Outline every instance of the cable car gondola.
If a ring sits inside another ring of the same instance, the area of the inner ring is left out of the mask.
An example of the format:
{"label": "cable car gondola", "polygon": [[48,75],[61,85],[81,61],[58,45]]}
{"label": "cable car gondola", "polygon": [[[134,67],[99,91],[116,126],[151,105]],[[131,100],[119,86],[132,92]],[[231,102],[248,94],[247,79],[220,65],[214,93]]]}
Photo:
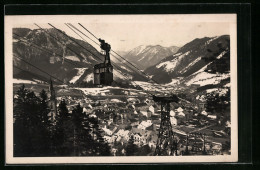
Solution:
{"label": "cable car gondola", "polygon": [[111,48],[110,44],[106,43],[104,40],[100,39],[99,40],[101,44],[101,49],[105,51],[105,59],[104,63],[96,64],[94,67],[94,85],[97,86],[107,86],[112,84],[113,80],[113,66],[111,65],[110,58],[110,53]]}

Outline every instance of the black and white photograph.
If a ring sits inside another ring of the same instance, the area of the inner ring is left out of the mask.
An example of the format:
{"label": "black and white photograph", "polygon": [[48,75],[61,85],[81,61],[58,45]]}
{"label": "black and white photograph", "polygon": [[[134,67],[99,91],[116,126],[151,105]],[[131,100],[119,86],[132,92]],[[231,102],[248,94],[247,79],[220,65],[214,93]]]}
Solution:
{"label": "black and white photograph", "polygon": [[5,57],[6,137],[6,159],[9,164],[60,163],[150,163],[215,162],[238,162],[237,111],[237,51],[236,14],[147,14],[142,15],[43,15],[5,16]]}

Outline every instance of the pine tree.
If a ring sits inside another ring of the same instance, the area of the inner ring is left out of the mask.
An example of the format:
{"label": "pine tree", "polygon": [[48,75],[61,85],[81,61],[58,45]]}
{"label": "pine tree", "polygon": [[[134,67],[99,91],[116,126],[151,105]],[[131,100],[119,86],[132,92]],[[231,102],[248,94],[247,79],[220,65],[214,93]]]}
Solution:
{"label": "pine tree", "polygon": [[50,111],[49,107],[48,106],[48,97],[46,92],[43,88],[42,91],[40,93],[40,110],[41,116],[40,114],[41,118],[40,116],[42,123],[43,121],[44,126],[47,126],[45,127],[49,126],[48,115],[48,114]]}
{"label": "pine tree", "polygon": [[19,88],[16,94],[14,101],[14,116],[15,120],[14,125],[14,156],[40,156],[45,155],[49,153],[48,140],[48,132],[42,121],[41,116],[41,112],[46,110],[41,110],[41,101],[35,94],[35,93],[25,89],[24,85]]}
{"label": "pine tree", "polygon": [[72,115],[73,133],[73,155],[89,155],[93,154],[91,150],[92,146],[93,140],[90,135],[90,128],[89,124],[88,119],[85,113],[83,113],[83,108],[82,108],[79,103],[72,111]]}
{"label": "pine tree", "polygon": [[230,116],[228,115],[224,115],[224,111],[228,109],[230,105],[230,89],[228,89],[226,93],[223,95],[218,94],[220,93],[214,93],[214,92],[207,95],[207,111],[210,112],[215,112],[217,113],[219,117],[224,116],[228,118]]}
{"label": "pine tree", "polygon": [[66,100],[62,100],[59,105],[58,108],[57,121],[55,131],[54,133],[53,144],[55,148],[56,153],[59,155],[68,155],[70,152],[69,147],[71,146],[66,146],[66,140],[67,138],[65,129],[68,127],[66,125],[69,119],[69,116],[66,102],[64,101]]}
{"label": "pine tree", "polygon": [[26,129],[26,123],[27,123],[26,119],[26,115],[25,104],[26,96],[28,92],[25,88],[24,83],[18,90],[14,98],[14,141],[14,156],[21,156],[26,155],[29,145],[30,142],[28,137],[28,133]]}
{"label": "pine tree", "polygon": [[92,137],[94,141],[92,145],[93,147],[92,146],[93,155],[99,156],[97,155],[107,156],[111,155],[110,148],[110,147],[106,141],[104,139],[102,134],[103,132],[100,128],[98,123],[98,119],[93,117],[89,118],[90,125],[91,123],[91,126],[90,126],[92,130]]}

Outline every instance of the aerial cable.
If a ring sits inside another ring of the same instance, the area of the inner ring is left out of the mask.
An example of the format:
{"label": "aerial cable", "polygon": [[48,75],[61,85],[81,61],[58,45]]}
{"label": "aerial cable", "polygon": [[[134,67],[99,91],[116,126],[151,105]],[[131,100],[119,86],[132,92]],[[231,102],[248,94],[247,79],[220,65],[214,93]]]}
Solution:
{"label": "aerial cable", "polygon": [[[83,48],[90,53],[101,60],[102,61],[99,57],[91,52],[83,46],[74,40],[65,33],[58,29],[54,26],[52,24],[48,23],[48,24],[56,30],[61,33],[65,36],[69,38],[70,40],[74,42],[78,45]],[[116,65],[115,63],[112,64],[116,67],[117,67],[118,70],[120,70]],[[125,77],[124,74],[123,76]],[[139,84],[138,86],[140,87]]]}
{"label": "aerial cable", "polygon": [[[149,78],[149,75],[146,74],[139,69],[131,63],[122,57],[114,51],[112,50],[115,54],[119,55],[124,60],[127,61],[130,65],[133,66],[131,67],[125,63],[124,63],[127,67],[130,68],[131,70],[141,75],[141,74],[139,73],[140,72],[146,76],[144,76],[146,79],[148,79],[148,80],[152,80]],[[89,32],[90,34],[93,35],[97,40],[100,40],[92,33],[86,28],[82,24],[78,23],[80,26],[82,26],[86,31]],[[90,40],[93,41],[94,43],[99,44],[95,42],[93,39],[92,39],[88,36],[86,34],[82,33],[83,32],[77,29],[79,32],[86,36],[86,37],[89,38]],[[117,60],[121,62],[121,60],[117,57],[115,55],[111,54],[112,56],[114,56]],[[134,67],[136,70],[133,69],[132,67]],[[155,83],[160,84],[156,82],[153,80]],[[73,27],[76,27],[71,24],[70,25],[72,25]],[[138,70],[139,72],[135,71]],[[86,40],[85,40],[86,41]]]}
{"label": "aerial cable", "polygon": [[99,58],[101,60],[99,57],[92,52],[90,51],[86,48],[76,41],[74,40],[69,36],[65,33],[58,29],[54,26],[52,24],[48,23],[49,25],[62,34],[68,38],[75,43],[81,47],[94,56]]}
{"label": "aerial cable", "polygon": [[77,28],[73,25],[70,23],[68,23],[69,25],[82,34],[91,40],[91,41],[100,46],[100,44],[95,41],[88,36]]}
{"label": "aerial cable", "polygon": [[[72,27],[78,31],[79,32],[84,35],[96,44],[99,45],[100,45],[100,44],[96,42],[85,34],[76,28],[76,27],[69,23],[70,27],[71,26],[70,28],[67,24],[64,24],[68,27],[75,33],[76,33],[83,41],[88,42],[74,30],[71,28]],[[119,61],[121,62],[121,60],[115,56],[116,55],[110,54],[113,56]],[[129,65],[125,65],[127,66],[132,70],[135,72],[136,72],[133,68],[128,66]]]}
{"label": "aerial cable", "polygon": [[[148,77],[150,76],[143,71],[127,60],[120,55],[112,49],[110,50],[115,53],[117,55],[122,59],[125,61],[140,72],[145,75],[146,78],[151,80],[157,84],[160,84],[158,82],[151,78]],[[78,23],[79,25],[93,36],[98,40],[98,38],[86,28],[82,25],[83,24]]]}
{"label": "aerial cable", "polygon": [[16,55],[17,54],[12,54],[15,55],[13,56],[19,59],[25,63],[29,65],[42,72],[55,79],[63,83],[64,85],[64,81],[61,80],[53,76],[47,72],[38,67],[31,63]]}
{"label": "aerial cable", "polygon": [[[25,70],[15,65],[13,65],[13,67],[20,70],[21,71],[27,72],[28,73],[32,75],[33,76],[37,75],[37,74],[31,72],[27,70]],[[46,80],[40,80],[43,81],[47,83],[50,83]],[[43,77],[47,79],[47,78],[43,76],[41,77]],[[41,75],[38,75],[38,76],[42,76]]]}
{"label": "aerial cable", "polygon": [[[69,23],[70,24],[66,24],[65,22],[65,25],[69,28],[80,37],[83,41],[87,42],[84,38],[77,33],[76,33],[75,29],[76,30],[84,35],[90,39],[95,43],[98,45],[101,45],[99,44],[90,38],[85,34],[76,28],[76,27]],[[118,66],[114,63],[111,63],[119,70],[120,70]],[[130,78],[126,77],[122,74],[125,78],[129,79]],[[120,61],[118,58],[116,59],[119,61]],[[75,30],[73,30],[74,27]]]}
{"label": "aerial cable", "polygon": [[94,37],[98,40],[99,40],[97,37],[86,28],[82,25],[83,24],[78,23],[80,26],[88,32]]}
{"label": "aerial cable", "polygon": [[[51,51],[42,47],[41,47],[35,43],[31,42],[27,42],[30,41],[26,38],[22,37],[19,35],[15,33],[12,33],[16,36],[20,38],[16,38],[25,43],[27,43],[31,45],[31,46],[40,50],[46,52],[50,54],[51,54],[55,53]],[[21,60],[31,66],[42,72],[55,79],[63,83],[64,83],[63,81],[53,76],[36,66],[23,59],[22,58],[15,55],[15,57],[19,58]],[[65,61],[67,62],[76,66],[78,66],[74,63],[72,63],[66,60]],[[122,74],[122,76],[126,78],[126,79],[130,79],[129,78]],[[56,54],[62,57],[62,55],[57,53],[54,54]],[[141,86],[137,85],[134,81],[133,83],[140,87]],[[120,70],[116,65],[115,65],[118,70]],[[36,24],[41,30],[42,28],[40,27]],[[118,84],[115,80],[114,81]],[[83,67],[82,65],[81,67]],[[23,71],[25,71],[24,69]]]}
{"label": "aerial cable", "polygon": [[[66,24],[64,24],[68,27],[73,31],[75,30],[73,30]],[[75,32],[75,33],[83,39],[83,37],[82,37],[78,34]],[[36,24],[36,25],[42,29],[41,27]],[[102,61],[99,57],[97,58],[100,59]],[[91,64],[92,66],[94,65],[92,64]],[[116,67],[117,69],[119,68],[117,67]],[[53,38],[54,38],[54,37],[53,36]],[[86,41],[86,40],[85,39],[85,41]],[[74,52],[74,51],[73,50],[73,52]],[[96,57],[97,57],[97,56],[96,55]],[[115,66],[116,66],[116,65],[115,64]],[[124,75],[123,74],[123,76],[124,76]]]}
{"label": "aerial cable", "polygon": [[[99,45],[101,44],[99,44],[85,34],[76,28],[76,27],[69,23],[70,26],[72,26],[70,28],[68,25],[68,24],[65,23],[66,26],[68,27],[82,39],[83,41],[87,42],[84,38],[77,33],[71,28],[72,27],[78,31],[79,32],[88,38],[96,44]],[[142,88],[140,86],[133,81],[131,82],[136,85],[136,86]],[[111,63],[119,70],[120,70],[115,63]],[[120,61],[117,57],[112,54],[112,56],[113,56],[119,61]],[[126,77],[126,76],[122,74],[123,76],[124,77],[128,79],[130,78],[128,77]],[[127,65],[127,66],[133,70],[134,71],[136,70],[134,70],[130,67]]]}
{"label": "aerial cable", "polygon": [[65,23],[66,26],[70,29],[76,34],[83,40],[86,40],[80,35],[74,30],[74,28],[73,30],[69,24]]}
{"label": "aerial cable", "polygon": [[[36,23],[35,25],[45,32],[53,38],[55,39],[62,44],[58,39],[49,33],[38,25]],[[82,37],[73,30],[66,24],[64,24],[68,27],[79,36],[84,40],[83,37]],[[69,49],[77,55],[78,55],[80,54],[76,54],[78,53],[73,50],[69,48],[67,49]],[[95,55],[93,54],[95,56],[101,61],[103,60],[101,59]],[[118,70],[119,68],[115,65]],[[91,64],[92,66],[94,65],[92,64]],[[66,36],[68,37],[67,34]],[[124,74],[123,76],[125,77]],[[83,67],[82,65],[81,67]]]}

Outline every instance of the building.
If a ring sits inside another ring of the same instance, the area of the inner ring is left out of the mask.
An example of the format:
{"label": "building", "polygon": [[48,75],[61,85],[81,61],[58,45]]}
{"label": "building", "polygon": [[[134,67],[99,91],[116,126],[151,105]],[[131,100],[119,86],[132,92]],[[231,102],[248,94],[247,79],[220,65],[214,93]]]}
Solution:
{"label": "building", "polygon": [[177,126],[178,122],[178,120],[174,117],[170,117],[170,121],[172,126]]}
{"label": "building", "polygon": [[145,130],[149,127],[153,125],[152,124],[151,120],[146,120],[148,121],[142,121],[137,127],[138,129],[142,129]]}

